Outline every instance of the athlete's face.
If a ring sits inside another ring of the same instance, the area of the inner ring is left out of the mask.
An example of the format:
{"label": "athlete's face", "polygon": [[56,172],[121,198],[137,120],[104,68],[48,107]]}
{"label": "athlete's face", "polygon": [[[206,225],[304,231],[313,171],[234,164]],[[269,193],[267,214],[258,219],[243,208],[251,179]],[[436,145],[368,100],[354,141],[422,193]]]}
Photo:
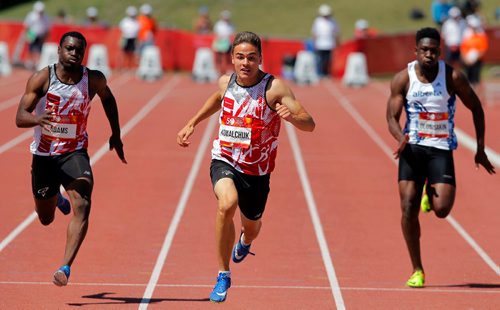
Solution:
{"label": "athlete's face", "polygon": [[66,37],[62,44],[58,49],[59,58],[59,62],[64,66],[73,67],[79,67],[83,60],[85,52],[85,45],[83,41],[77,38],[71,37]]}
{"label": "athlete's face", "polygon": [[259,66],[262,60],[257,47],[249,43],[242,43],[235,46],[232,53],[232,62],[234,66],[235,72],[241,81],[256,78],[259,71]]}
{"label": "athlete's face", "polygon": [[417,44],[415,52],[417,60],[420,66],[427,69],[432,68],[437,65],[440,53],[440,49],[439,42],[433,39],[427,38],[422,38]]}

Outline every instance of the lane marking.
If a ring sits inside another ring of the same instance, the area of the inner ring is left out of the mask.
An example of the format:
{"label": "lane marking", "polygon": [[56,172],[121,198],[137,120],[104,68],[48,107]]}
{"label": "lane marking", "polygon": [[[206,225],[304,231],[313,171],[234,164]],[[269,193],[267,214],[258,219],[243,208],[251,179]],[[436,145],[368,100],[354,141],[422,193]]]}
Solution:
{"label": "lane marking", "polygon": [[318,212],[314,197],[304,163],[299,143],[293,126],[288,121],[285,124],[291,146],[305,196],[318,243],[320,248],[323,261],[329,280],[332,293],[337,309],[345,309],[345,306],[342,295],[329,250],[328,244],[325,237],[324,232]]}
{"label": "lane marking", "polygon": [[[326,84],[326,88],[339,103],[358,124],[359,126],[368,131],[367,132],[370,137],[374,136],[378,138],[375,141],[377,145],[382,148],[383,152],[391,159],[391,161],[397,165],[397,161],[393,159],[392,151],[388,152],[390,148],[375,131],[357,111],[347,98],[341,94],[341,93],[331,81]],[[446,218],[447,221],[474,250],[493,271],[498,275],[500,275],[500,267],[494,261],[479,245],[455,219],[450,214]]]}
{"label": "lane marking", "polygon": [[194,183],[201,165],[204,156],[207,148],[211,140],[211,136],[217,122],[217,114],[213,114],[210,118],[206,127],[199,146],[198,147],[191,169],[187,178],[173,217],[170,224],[154,268],[139,306],[139,310],[143,310],[147,309],[154,291],[156,287],[169,251],[170,247],[183,214]]}
{"label": "lane marking", "polygon": [[[391,292],[424,293],[455,293],[459,294],[463,293],[476,294],[500,294],[500,290],[479,288],[474,289],[470,288],[464,289],[447,289],[445,284],[440,288],[426,286],[424,289],[400,288],[382,287],[343,287],[342,290],[355,291]],[[231,288],[252,289],[262,289],[267,290],[271,289],[282,290],[331,290],[331,286],[296,286],[262,285],[232,285]],[[146,287],[147,284],[143,283],[109,283],[75,282],[71,282],[70,286],[81,286],[104,287]],[[163,288],[211,288],[214,286],[210,284],[157,284],[156,287]],[[35,285],[49,286],[53,287],[53,282],[19,281],[0,281],[0,285],[16,285],[37,286]],[[454,285],[450,285],[449,287],[454,287]]]}
{"label": "lane marking", "polygon": [[[151,99],[149,101],[134,117],[128,121],[126,125],[122,127],[121,136],[123,137],[135,127],[155,106],[159,104],[164,97],[168,94],[179,81],[179,77],[175,76],[174,78],[170,79],[164,87]],[[37,218],[36,212],[34,210],[29,216],[3,239],[0,243],[0,253],[20,234]],[[106,141],[90,159],[91,165],[93,165],[102,158],[104,154],[109,153],[109,145]]]}
{"label": "lane marking", "polygon": [[31,137],[33,136],[33,129],[31,129],[26,131],[9,141],[2,145],[0,145],[0,154],[4,153],[5,152]]}
{"label": "lane marking", "polygon": [[17,104],[18,103],[19,103],[21,95],[16,95],[12,97],[1,102],[0,103],[0,112]]}

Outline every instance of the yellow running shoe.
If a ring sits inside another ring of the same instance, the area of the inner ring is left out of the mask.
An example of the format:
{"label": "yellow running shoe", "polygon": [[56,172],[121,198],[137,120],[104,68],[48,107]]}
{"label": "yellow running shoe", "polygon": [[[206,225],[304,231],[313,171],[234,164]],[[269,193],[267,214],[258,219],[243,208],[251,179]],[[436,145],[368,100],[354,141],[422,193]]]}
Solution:
{"label": "yellow running shoe", "polygon": [[427,213],[431,211],[431,207],[430,203],[429,198],[426,191],[426,185],[424,185],[423,190],[420,207],[422,212]]}
{"label": "yellow running shoe", "polygon": [[423,288],[424,286],[425,280],[425,276],[423,271],[421,270],[416,270],[411,276],[406,283],[407,286],[414,288]]}

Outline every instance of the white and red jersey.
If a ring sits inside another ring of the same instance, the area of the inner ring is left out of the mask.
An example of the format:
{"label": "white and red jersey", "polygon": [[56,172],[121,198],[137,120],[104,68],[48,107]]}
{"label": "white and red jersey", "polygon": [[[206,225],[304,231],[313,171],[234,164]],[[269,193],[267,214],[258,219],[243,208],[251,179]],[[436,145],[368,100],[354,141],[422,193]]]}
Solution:
{"label": "white and red jersey", "polygon": [[43,113],[47,110],[52,111],[53,116],[50,131],[37,125],[34,130],[34,138],[30,148],[31,153],[36,155],[49,156],[59,155],[81,149],[87,148],[88,142],[88,136],[86,130],[87,120],[90,110],[90,100],[88,86],[88,71],[86,67],[83,67],[83,74],[81,80],[75,84],[66,84],[60,81],[55,73],[55,64],[49,66],[49,86],[46,95],[40,99],[35,108],[35,114],[39,115]]}
{"label": "white and red jersey", "polygon": [[236,81],[236,75],[232,74],[228,86],[221,103],[222,107],[219,119],[219,135],[213,142],[212,159],[222,160],[233,166],[237,170],[248,175],[265,175],[271,173],[275,166],[281,120],[276,111],[270,108],[265,97],[267,86],[273,75],[267,74],[255,85],[248,87],[238,85]]}

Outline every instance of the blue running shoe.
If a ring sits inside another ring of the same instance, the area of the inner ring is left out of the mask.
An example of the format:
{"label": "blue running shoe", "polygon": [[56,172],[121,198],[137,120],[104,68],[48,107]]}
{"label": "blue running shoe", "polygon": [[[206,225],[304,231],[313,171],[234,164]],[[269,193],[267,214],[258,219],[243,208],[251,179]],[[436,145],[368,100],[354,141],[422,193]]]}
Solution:
{"label": "blue running shoe", "polygon": [[69,200],[67,199],[59,192],[57,195],[57,207],[64,215],[68,215],[71,211],[71,206]]}
{"label": "blue running shoe", "polygon": [[227,296],[227,291],[231,286],[231,277],[224,273],[219,273],[218,277],[217,278],[217,282],[211,294],[210,295],[210,301],[217,303],[220,303],[225,301]]}
{"label": "blue running shoe", "polygon": [[241,237],[243,233],[241,233],[237,243],[235,245],[232,252],[232,258],[233,262],[238,263],[242,262],[248,254],[255,255],[254,253],[250,252],[250,249],[251,245],[245,246],[247,245],[243,245],[241,241]]}
{"label": "blue running shoe", "polygon": [[53,278],[53,283],[57,286],[66,286],[68,282],[70,274],[70,266],[66,265],[65,265],[63,266],[62,266],[54,273]]}

